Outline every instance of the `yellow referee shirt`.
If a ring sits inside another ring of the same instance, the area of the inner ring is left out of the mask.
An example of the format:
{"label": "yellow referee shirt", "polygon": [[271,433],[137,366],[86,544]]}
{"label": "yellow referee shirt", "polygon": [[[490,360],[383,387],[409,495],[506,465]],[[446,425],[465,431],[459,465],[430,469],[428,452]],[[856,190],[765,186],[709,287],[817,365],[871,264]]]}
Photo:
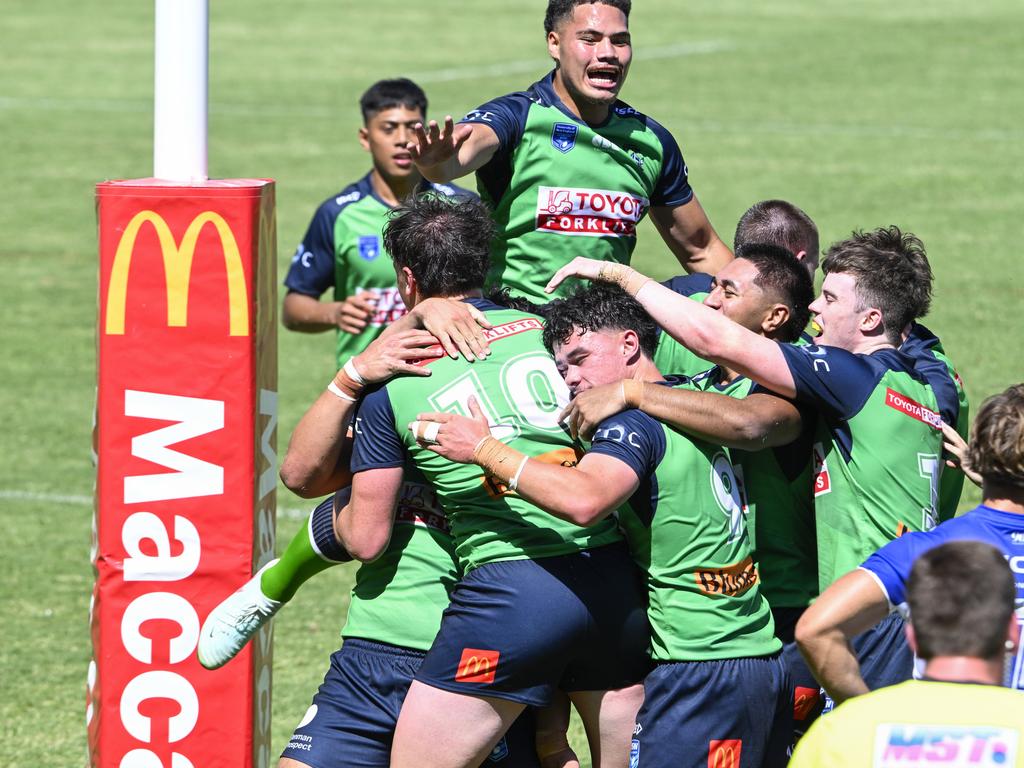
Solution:
{"label": "yellow referee shirt", "polygon": [[1024,692],[995,686],[927,681],[908,681],[849,700],[830,713],[818,719],[798,745],[790,763],[791,768],[827,767],[832,768],[907,768],[915,766],[1024,768]]}

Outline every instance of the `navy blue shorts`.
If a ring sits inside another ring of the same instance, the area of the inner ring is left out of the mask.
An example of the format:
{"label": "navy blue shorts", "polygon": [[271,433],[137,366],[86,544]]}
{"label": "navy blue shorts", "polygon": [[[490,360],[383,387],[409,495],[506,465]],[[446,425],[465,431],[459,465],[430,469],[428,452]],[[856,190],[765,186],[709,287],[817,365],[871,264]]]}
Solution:
{"label": "navy blue shorts", "polygon": [[434,687],[457,693],[494,697],[537,706],[547,705],[557,687],[565,691],[610,690],[640,682],[651,666],[647,656],[649,633],[642,577],[622,543],[578,553],[535,560],[517,560],[488,563],[473,570],[456,585],[439,631],[416,679]]}
{"label": "navy blue shorts", "polygon": [[792,732],[792,701],[788,674],[779,655],[766,657],[667,663],[659,663],[644,681],[644,703],[638,714],[631,749],[630,768],[707,768],[711,766],[738,768],[785,765]]}
{"label": "navy blue shorts", "polygon": [[[357,768],[388,768],[393,736],[401,706],[412,680],[424,657],[423,652],[355,638],[345,639],[343,647],[332,655],[330,668],[309,709],[296,729],[281,756],[299,761],[315,768],[332,768],[341,765]],[[485,765],[500,768],[540,768],[535,748],[535,711],[527,708],[496,746]]]}

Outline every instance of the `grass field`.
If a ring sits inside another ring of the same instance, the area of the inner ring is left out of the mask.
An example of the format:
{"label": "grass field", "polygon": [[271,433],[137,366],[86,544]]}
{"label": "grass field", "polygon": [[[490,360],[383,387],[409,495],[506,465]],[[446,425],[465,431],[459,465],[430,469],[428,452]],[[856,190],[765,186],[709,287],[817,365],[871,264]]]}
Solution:
{"label": "grass field", "polygon": [[[636,3],[632,23],[636,55],[623,98],[667,125],[681,142],[700,200],[726,240],[745,207],[768,196],[791,199],[816,218],[825,244],[857,228],[896,223],[924,238],[936,275],[936,301],[928,323],[944,340],[974,403],[1024,377],[1024,284],[1019,254],[1024,206],[1024,47],[1020,43],[1024,6],[1017,0],[919,0],[896,4],[879,0],[689,0],[644,0]],[[93,185],[100,180],[151,175],[152,2],[7,1],[0,29],[0,148],[3,385],[0,391],[4,461],[0,466],[0,523],[4,532],[3,602],[0,611],[0,762],[8,766],[76,766],[85,762],[84,685],[89,654],[88,611],[92,468],[89,443],[95,372],[96,248]],[[399,2],[219,0],[211,4],[210,173],[216,177],[268,176],[277,180],[280,275],[316,204],[365,172],[368,160],[356,143],[358,96],[369,81],[408,74],[428,89],[434,115],[459,114],[493,96],[522,88],[547,71],[541,24],[544,2]],[[344,567],[311,583],[278,619],[275,651],[274,750],[284,745],[337,645],[352,571]],[[330,338],[281,332],[279,448],[333,370]],[[666,277],[676,268],[650,227],[643,230],[635,261],[641,269]],[[297,530],[299,502],[280,489],[279,542]]]}

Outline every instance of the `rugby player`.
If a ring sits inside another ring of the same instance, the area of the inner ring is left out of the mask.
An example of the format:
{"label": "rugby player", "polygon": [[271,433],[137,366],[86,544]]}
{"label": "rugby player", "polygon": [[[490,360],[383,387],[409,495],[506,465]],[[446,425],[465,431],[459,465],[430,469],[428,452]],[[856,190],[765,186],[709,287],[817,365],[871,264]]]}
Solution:
{"label": "rugby player", "polygon": [[664,240],[686,270],[713,274],[733,257],[713,228],[689,184],[687,168],[676,141],[662,125],[617,98],[628,74],[632,53],[628,22],[631,0],[549,0],[544,21],[548,50],[556,68],[526,90],[494,99],[469,112],[456,127],[449,116],[441,128],[433,121],[417,130],[407,149],[425,177],[443,183],[475,171],[480,195],[492,208],[497,226],[488,285],[504,285],[534,301],[545,301],[543,278],[581,252],[593,258],[628,263],[636,241],[636,227],[647,211]]}
{"label": "rugby player", "polygon": [[[736,228],[733,244],[734,253],[746,245],[758,243],[775,245],[787,249],[807,268],[812,282],[818,262],[819,246],[818,232],[814,223],[806,213],[790,202],[779,200],[766,200],[752,205],[741,217]],[[698,356],[667,334],[661,332],[654,358],[659,370],[678,376],[695,376],[707,370],[712,364]],[[675,277],[662,283],[676,292],[702,302],[710,293],[712,284],[710,275],[697,273]],[[812,335],[816,335],[820,329],[811,327]]]}
{"label": "rugby player", "polygon": [[649,636],[641,583],[613,520],[586,529],[559,521],[484,476],[478,468],[454,464],[419,446],[405,425],[426,408],[464,410],[471,395],[480,401],[499,433],[539,460],[558,463],[576,460],[571,439],[556,422],[569,394],[541,340],[542,326],[538,317],[481,300],[492,228],[489,212],[480,202],[452,202],[418,196],[401,209],[385,228],[385,242],[395,264],[401,296],[411,308],[432,295],[463,299],[484,312],[493,327],[488,333],[491,355],[473,364],[444,357],[429,364],[430,378],[401,376],[368,393],[360,404],[353,441],[351,520],[343,539],[348,551],[361,560],[372,560],[388,546],[406,463],[411,459],[434,489],[449,518],[462,577],[453,590],[437,636],[408,691],[396,729],[391,759],[394,766],[470,766],[480,764],[526,705],[546,705],[559,687],[567,692],[584,720],[595,766],[623,765],[648,663],[646,652]]}
{"label": "rugby player", "polygon": [[[868,691],[847,641],[856,634],[873,626],[891,612],[907,609],[906,585],[913,562],[926,550],[952,540],[971,539],[987,542],[1003,552],[1017,578],[1017,604],[1024,621],[1024,384],[1018,384],[984,402],[978,414],[964,468],[981,476],[983,501],[978,507],[927,532],[909,534],[891,542],[869,557],[859,568],[842,577],[825,592],[799,622],[796,639],[817,677],[836,702]],[[1024,690],[1024,654],[1019,650],[1009,667],[1007,685]],[[955,441],[957,432],[947,429],[947,436]]]}
{"label": "rugby player", "polygon": [[[372,168],[366,175],[320,204],[294,256],[284,283],[288,290],[282,304],[282,322],[290,330],[314,333],[335,330],[337,366],[341,367],[349,356],[361,352],[388,325],[406,312],[397,291],[391,263],[381,246],[381,234],[388,212],[412,192],[430,190],[439,195],[472,195],[467,191],[448,185],[426,183],[413,163],[406,145],[413,134],[413,127],[425,119],[428,101],[423,91],[413,81],[402,78],[375,82],[359,99],[363,122],[358,132],[360,145],[371,154]],[[332,301],[319,300],[329,290],[334,292]]]}
{"label": "rugby player", "polygon": [[[854,235],[831,246],[822,265],[825,275],[821,296],[810,306],[823,330],[816,346],[783,345],[747,330],[709,308],[679,296],[628,267],[578,258],[552,278],[551,288],[570,275],[615,281],[634,294],[668,333],[699,355],[730,368],[783,396],[810,405],[818,414],[813,446],[815,510],[820,590],[857,566],[868,554],[909,530],[926,530],[934,525],[942,442],[937,394],[912,358],[897,351],[904,328],[928,310],[932,276],[922,243],[915,237],[892,227]],[[903,638],[902,619],[894,614],[859,639],[857,652],[874,687],[906,679],[912,674],[912,656]]]}
{"label": "rugby player", "polygon": [[[780,642],[774,637],[770,608],[760,592],[739,482],[726,451],[716,444],[687,436],[639,410],[630,409],[601,422],[588,451],[576,466],[538,461],[497,440],[481,409],[472,403],[474,419],[439,413],[421,414],[415,428],[432,450],[452,460],[477,462],[499,481],[558,517],[582,526],[602,525],[616,514],[636,561],[646,574],[655,668],[644,682],[644,704],[639,713],[631,747],[631,766],[712,766],[729,747],[743,765],[784,765],[790,735],[792,711],[787,673],[779,658]],[[652,361],[656,325],[638,303],[616,287],[596,285],[548,306],[544,337],[571,392],[577,397],[594,387],[613,383],[631,405],[667,384]],[[806,284],[807,276],[789,253],[782,253]]]}
{"label": "rugby player", "polygon": [[992,766],[1024,766],[1024,695],[1000,687],[1006,652],[1020,645],[1020,630],[1014,614],[1014,578],[999,550],[979,541],[954,541],[932,548],[914,560],[905,592],[910,609],[909,642],[926,664],[923,680],[908,682],[852,699],[815,724],[797,747],[791,763],[794,768],[934,764]]}

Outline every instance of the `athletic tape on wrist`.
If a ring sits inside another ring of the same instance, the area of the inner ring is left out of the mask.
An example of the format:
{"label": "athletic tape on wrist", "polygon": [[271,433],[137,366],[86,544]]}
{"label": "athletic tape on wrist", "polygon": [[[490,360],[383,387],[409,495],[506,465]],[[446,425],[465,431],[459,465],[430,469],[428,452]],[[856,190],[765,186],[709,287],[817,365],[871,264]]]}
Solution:
{"label": "athletic tape on wrist", "polygon": [[521,474],[527,463],[529,457],[524,455],[515,473],[508,483],[509,490],[516,491],[518,490],[518,485]]}
{"label": "athletic tape on wrist", "polygon": [[516,477],[525,459],[525,455],[489,435],[478,442],[473,458],[486,472],[506,485],[510,485],[514,477]]}
{"label": "athletic tape on wrist", "polygon": [[356,402],[358,398],[350,396],[344,392],[333,381],[328,384],[327,391],[328,391],[340,399],[351,402]]}
{"label": "athletic tape on wrist", "polygon": [[354,356],[348,359],[342,368],[355,383],[362,385],[366,383],[365,379],[361,375],[356,368],[354,362]]}

